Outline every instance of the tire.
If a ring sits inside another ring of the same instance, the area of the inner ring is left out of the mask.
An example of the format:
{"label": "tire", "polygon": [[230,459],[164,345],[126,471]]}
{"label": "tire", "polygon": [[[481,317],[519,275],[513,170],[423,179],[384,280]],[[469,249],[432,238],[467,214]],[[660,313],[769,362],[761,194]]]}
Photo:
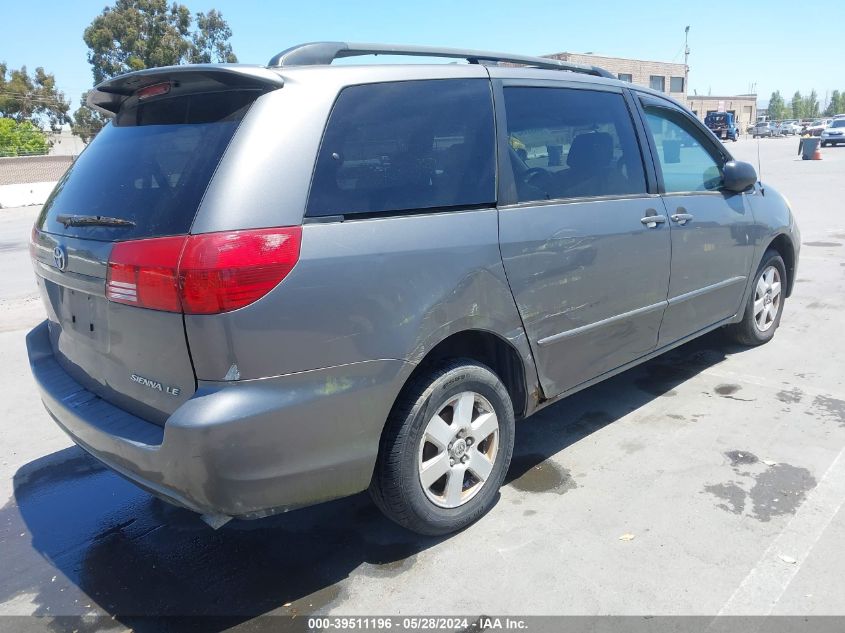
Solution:
{"label": "tire", "polygon": [[[788,281],[783,260],[777,251],[770,249],[765,252],[754,280],[741,322],[726,327],[729,337],[738,343],[748,346],[757,346],[765,343],[772,339],[779,325],[785,300]],[[765,291],[766,286],[775,287],[774,281],[779,284],[776,291]],[[765,274],[769,280],[760,280]],[[761,304],[757,302],[762,302],[762,313],[760,310]]]}
{"label": "tire", "polygon": [[[374,502],[388,518],[411,531],[430,536],[443,535],[459,530],[476,521],[493,507],[511,461],[514,439],[514,414],[511,399],[501,380],[488,367],[467,359],[456,359],[416,378],[404,388],[392,410],[383,433],[370,490]],[[473,427],[484,428],[483,433],[491,429],[493,422],[487,413],[494,414],[498,427],[485,438],[473,437]],[[429,481],[443,469],[444,474],[425,486],[421,472],[429,471]],[[471,422],[465,435],[460,436],[457,430],[463,425],[458,417]],[[474,473],[473,462],[480,473],[492,464],[483,480]],[[468,406],[467,393],[472,395],[472,405]],[[435,415],[446,424],[438,424]]]}
{"label": "tire", "polygon": [[827,147],[828,145],[828,143],[826,142],[821,142],[821,147]]}

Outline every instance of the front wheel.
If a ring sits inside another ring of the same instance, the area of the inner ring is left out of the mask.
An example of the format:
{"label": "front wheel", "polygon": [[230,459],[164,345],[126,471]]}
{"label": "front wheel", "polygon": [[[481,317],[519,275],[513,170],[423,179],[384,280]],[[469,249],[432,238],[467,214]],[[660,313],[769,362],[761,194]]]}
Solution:
{"label": "front wheel", "polygon": [[765,343],[772,339],[779,324],[782,314],[787,285],[786,269],[783,260],[777,251],[770,249],[765,253],[755,278],[753,287],[746,305],[742,321],[727,327],[728,334],[737,342],[744,345],[755,346]]}
{"label": "front wheel", "polygon": [[386,516],[409,530],[426,535],[442,535],[464,528],[485,514],[494,504],[510,463],[514,440],[514,413],[509,394],[499,378],[488,368],[470,360],[460,359],[449,363],[430,373],[418,377],[403,390],[389,417],[381,442],[370,490],[372,498]]}

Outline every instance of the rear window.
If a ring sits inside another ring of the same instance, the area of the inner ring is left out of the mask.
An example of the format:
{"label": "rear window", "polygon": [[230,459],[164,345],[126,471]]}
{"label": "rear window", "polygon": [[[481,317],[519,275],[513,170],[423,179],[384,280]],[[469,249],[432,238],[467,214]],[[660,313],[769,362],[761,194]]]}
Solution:
{"label": "rear window", "polygon": [[465,80],[430,80],[384,83],[348,87],[341,92],[331,114],[318,156],[307,208],[308,216],[370,214],[410,210],[469,207],[495,203],[495,147],[492,99],[489,81],[481,79]]}
{"label": "rear window", "polygon": [[[100,132],[63,177],[42,210],[37,225],[43,231],[107,241],[153,237],[187,233],[212,175],[247,108],[258,95],[257,91],[238,91],[163,98],[122,111]],[[103,216],[131,221],[135,226],[114,227],[65,225],[66,216]]]}

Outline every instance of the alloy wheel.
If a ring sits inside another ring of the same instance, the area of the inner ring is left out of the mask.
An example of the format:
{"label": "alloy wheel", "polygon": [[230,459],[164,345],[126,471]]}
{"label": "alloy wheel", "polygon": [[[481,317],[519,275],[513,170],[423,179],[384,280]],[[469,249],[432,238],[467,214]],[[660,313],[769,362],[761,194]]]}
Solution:
{"label": "alloy wheel", "polygon": [[499,449],[499,425],[497,415],[487,399],[475,392],[464,391],[450,398],[428,422],[420,442],[418,456],[419,481],[426,496],[435,505],[445,508],[456,508],[466,503],[480,491],[492,472]]}
{"label": "alloy wheel", "polygon": [[782,287],[780,274],[777,268],[773,266],[768,266],[759,277],[756,285],[753,308],[756,327],[761,332],[765,332],[773,326],[779,310],[781,299],[781,291]]}

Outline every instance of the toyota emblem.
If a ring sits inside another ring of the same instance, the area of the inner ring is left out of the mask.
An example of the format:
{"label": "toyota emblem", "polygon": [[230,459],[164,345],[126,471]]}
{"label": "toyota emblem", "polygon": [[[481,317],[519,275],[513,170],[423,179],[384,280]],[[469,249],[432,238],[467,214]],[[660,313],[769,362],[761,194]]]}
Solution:
{"label": "toyota emblem", "polygon": [[65,271],[67,267],[67,254],[65,248],[61,245],[57,245],[53,250],[53,255],[54,261],[56,268],[61,271]]}

